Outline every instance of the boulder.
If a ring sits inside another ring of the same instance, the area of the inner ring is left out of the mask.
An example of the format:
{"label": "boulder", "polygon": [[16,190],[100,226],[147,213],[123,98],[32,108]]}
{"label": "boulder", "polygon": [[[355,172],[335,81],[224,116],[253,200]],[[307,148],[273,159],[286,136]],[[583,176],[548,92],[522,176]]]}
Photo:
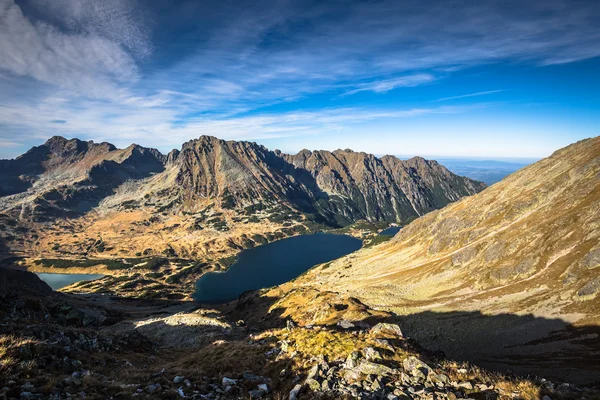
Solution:
{"label": "boulder", "polygon": [[372,329],[371,327],[370,333],[377,336],[380,335],[399,337],[403,337],[401,329],[397,324],[385,323],[377,323]]}

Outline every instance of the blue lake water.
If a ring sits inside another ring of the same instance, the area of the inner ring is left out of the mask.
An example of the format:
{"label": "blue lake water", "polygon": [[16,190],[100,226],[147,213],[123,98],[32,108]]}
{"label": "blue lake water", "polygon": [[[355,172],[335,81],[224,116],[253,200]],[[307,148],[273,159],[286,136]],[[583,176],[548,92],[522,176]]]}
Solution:
{"label": "blue lake water", "polygon": [[75,274],[41,273],[36,273],[40,279],[47,283],[53,290],[57,290],[64,287],[80,281],[88,281],[98,279],[103,277],[105,275],[99,274]]}
{"label": "blue lake water", "polygon": [[396,226],[393,226],[389,227],[380,232],[379,235],[384,236],[393,236],[398,233],[401,229],[401,227]]}
{"label": "blue lake water", "polygon": [[303,235],[277,241],[251,249],[245,250],[240,253],[235,263],[226,271],[221,273],[213,272],[204,275],[196,282],[196,291],[192,297],[200,303],[213,304],[223,303],[237,299],[239,295],[248,290],[255,290],[284,283],[298,276],[317,264],[328,262],[355,251],[361,248],[362,241],[351,236],[319,233],[308,235]]}

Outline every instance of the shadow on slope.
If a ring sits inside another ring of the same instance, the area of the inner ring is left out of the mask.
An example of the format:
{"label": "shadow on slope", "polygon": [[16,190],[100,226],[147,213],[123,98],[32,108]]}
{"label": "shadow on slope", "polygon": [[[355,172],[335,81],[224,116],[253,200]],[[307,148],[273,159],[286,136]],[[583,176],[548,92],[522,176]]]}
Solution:
{"label": "shadow on slope", "polygon": [[[449,360],[468,361],[492,371],[515,374],[522,376],[534,375],[558,381],[582,384],[600,383],[600,364],[597,360],[600,353],[600,326],[574,326],[561,319],[551,319],[525,315],[505,314],[485,315],[480,312],[424,312],[403,316],[381,311],[370,310],[356,299],[339,299],[335,301],[322,292],[315,298],[305,295],[306,303],[301,305],[292,302],[282,305],[281,299],[251,296],[241,299],[229,314],[233,319],[243,319],[253,325],[263,327],[282,327],[289,318],[301,325],[327,325],[336,329],[342,329],[336,324],[343,320],[353,321],[357,330],[362,326],[373,326],[379,322],[395,323],[401,326],[405,335],[416,340],[418,344],[435,353],[443,353]],[[315,307],[315,301],[322,303]]]}

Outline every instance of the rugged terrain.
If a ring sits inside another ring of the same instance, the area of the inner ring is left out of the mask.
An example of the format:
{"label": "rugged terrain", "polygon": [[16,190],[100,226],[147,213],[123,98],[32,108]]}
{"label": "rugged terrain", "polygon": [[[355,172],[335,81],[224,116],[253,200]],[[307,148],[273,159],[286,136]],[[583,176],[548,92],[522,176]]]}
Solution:
{"label": "rugged terrain", "polygon": [[341,317],[339,311],[329,306],[333,300],[356,299],[372,309],[394,313],[406,332],[427,347],[442,350],[455,359],[468,359],[489,367],[590,382],[600,377],[600,365],[597,361],[600,351],[600,233],[600,137],[576,143],[556,152],[550,157],[525,168],[480,193],[423,216],[403,229],[389,242],[367,248],[311,270],[294,281],[262,294],[273,302],[272,308],[283,309],[283,315],[308,324],[330,323]]}
{"label": "rugged terrain", "polygon": [[[421,348],[415,341],[405,337],[400,326],[385,321],[393,317],[390,313],[371,310],[358,302],[334,304],[349,317],[364,319],[358,323],[342,319],[336,324],[313,326],[297,326],[276,312],[258,314],[256,309],[242,311],[242,304],[248,305],[248,299],[234,306],[233,311],[200,308],[190,302],[123,299],[96,295],[67,295],[53,292],[32,273],[0,268],[0,399],[122,399],[135,397],[142,399],[310,399],[314,398],[411,399],[526,399],[598,399],[598,390],[536,378],[527,379],[485,371],[467,363],[455,362]],[[261,322],[245,322],[234,317],[244,315]]]}
{"label": "rugged terrain", "polygon": [[378,158],[368,154],[349,151],[303,151],[292,157],[250,142],[225,141],[204,135],[165,155],[155,150],[133,145],[120,150],[108,143],[96,143],[55,137],[15,159],[0,161],[0,251],[13,266],[34,271],[104,273],[110,276],[89,286],[81,286],[76,289],[136,296],[185,297],[192,293],[194,281],[205,271],[228,267],[239,250],[301,233],[344,228],[347,233],[361,235],[366,231],[352,228],[366,225],[373,231],[382,224],[395,223],[404,224],[421,215],[484,189],[484,184],[454,175],[434,161],[415,158],[405,161],[389,156]]}

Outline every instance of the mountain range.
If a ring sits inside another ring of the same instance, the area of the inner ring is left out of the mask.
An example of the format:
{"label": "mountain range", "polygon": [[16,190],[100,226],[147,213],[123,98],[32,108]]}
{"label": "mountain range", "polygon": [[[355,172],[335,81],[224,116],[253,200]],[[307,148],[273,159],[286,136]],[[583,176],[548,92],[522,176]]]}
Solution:
{"label": "mountain range", "polygon": [[[77,256],[134,256],[139,253],[176,255],[182,257],[197,258],[211,252],[205,248],[213,246],[225,255],[228,247],[246,247],[249,235],[270,232],[280,237],[298,233],[289,229],[282,233],[280,229],[291,226],[303,230],[313,230],[317,227],[343,227],[358,221],[406,223],[426,213],[484,189],[485,184],[453,174],[436,162],[416,157],[406,161],[391,156],[379,157],[349,150],[301,152],[295,155],[287,155],[250,142],[223,141],[213,137],[204,136],[183,144],[182,148],[165,155],[156,150],[133,145],[121,150],[110,144],[55,137],[15,159],[0,161],[0,220],[5,226],[3,239],[6,247],[17,253],[71,258]],[[200,236],[211,240],[206,246],[198,246]],[[51,236],[39,230],[55,230]],[[246,225],[243,230],[236,229],[242,222]]]}

